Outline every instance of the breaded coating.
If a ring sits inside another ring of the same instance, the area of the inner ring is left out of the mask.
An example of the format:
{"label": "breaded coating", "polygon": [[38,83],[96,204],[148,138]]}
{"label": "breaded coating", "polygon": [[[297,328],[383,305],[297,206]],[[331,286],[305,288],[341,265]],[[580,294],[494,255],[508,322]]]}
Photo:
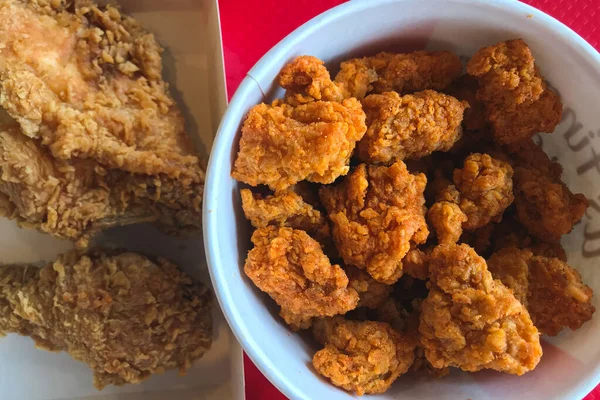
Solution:
{"label": "breaded coating", "polygon": [[371,309],[376,309],[382,305],[389,297],[393,289],[393,286],[382,283],[375,280],[365,271],[352,266],[346,266],[345,271],[349,280],[349,287],[355,289],[359,296],[359,300],[358,307],[365,307]]}
{"label": "breaded coating", "polygon": [[515,171],[515,202],[518,220],[526,227],[530,234],[546,242],[558,242],[561,236],[570,232],[575,224],[582,218],[589,204],[587,198],[581,193],[573,194],[564,183],[552,177],[544,171],[536,168],[517,167]]}
{"label": "breaded coating", "polygon": [[353,59],[341,63],[341,69],[334,81],[342,88],[346,97],[355,97],[362,100],[368,92],[382,93],[392,91],[403,94],[431,89],[440,90],[449,85],[460,73],[462,69],[462,64],[458,56],[453,53],[446,51],[429,52],[425,51],[417,51],[410,53],[397,54],[381,52],[375,56]]}
{"label": "breaded coating", "polygon": [[48,149],[38,141],[24,136],[15,122],[6,124],[0,123],[0,194],[5,196],[6,205],[0,208],[0,215],[16,220],[20,226],[37,229],[57,237],[75,241],[78,247],[86,247],[91,237],[96,233],[111,227],[151,221],[168,234],[200,229],[201,224],[201,205],[203,188],[201,184],[187,184],[180,180],[139,174],[132,174],[116,169],[105,169],[94,161],[81,159],[63,160],[54,158]]}
{"label": "breaded coating", "polygon": [[460,239],[460,242],[465,243],[474,248],[477,254],[485,257],[489,254],[492,249],[494,239],[496,224],[490,223],[482,227],[468,232],[464,232]]}
{"label": "breaded coating", "polygon": [[151,34],[132,18],[120,13],[119,9],[111,5],[98,5],[90,0],[75,1],[5,0],[0,4],[0,20],[11,22],[0,25],[0,105],[18,122],[23,133],[42,142],[56,159],[69,160],[76,158],[93,159],[105,168],[116,168],[130,173],[145,174],[158,178],[166,177],[186,182],[203,183],[204,175],[189,136],[185,133],[184,119],[162,78],[162,49]]}
{"label": "breaded coating", "polygon": [[349,172],[349,161],[357,141],[362,138],[366,130],[365,115],[359,102],[355,99],[346,99],[342,103],[317,101],[295,107],[284,103],[275,102],[271,105],[259,104],[251,109],[243,124],[239,150],[232,174],[235,179],[254,186],[261,184],[267,185],[273,190],[283,190],[303,180],[327,184],[332,182],[338,177]]}
{"label": "breaded coating", "polygon": [[592,289],[583,283],[580,274],[566,263],[556,258],[537,256],[527,249],[506,248],[494,254],[488,262],[490,270],[494,276],[515,292],[515,296],[526,306],[536,327],[544,334],[555,336],[565,328],[576,330],[592,318],[595,308],[591,303],[593,294]]}
{"label": "breaded coating", "polygon": [[441,201],[433,204],[429,209],[427,213],[428,220],[435,230],[438,242],[447,244],[456,243],[460,238],[463,232],[462,225],[467,221],[467,217],[458,205],[454,203],[446,201]]}
{"label": "breaded coating", "polygon": [[280,314],[293,330],[309,328],[312,317],[321,317],[342,314],[357,307],[359,297],[356,291],[348,286],[349,280],[343,269],[338,265],[332,265],[321,249],[320,244],[303,231],[285,227],[268,226],[256,230],[252,236],[254,247],[248,254],[244,268],[245,273],[259,289],[267,293],[281,308]]}
{"label": "breaded coating", "polygon": [[397,162],[389,167],[360,165],[338,185],[322,187],[320,196],[332,222],[333,235],[336,246],[345,263],[365,270],[376,280],[390,285],[398,280],[403,272],[401,261],[413,245],[425,242],[429,232],[424,218],[425,210],[423,192],[427,181],[423,174],[411,175],[403,162]]}
{"label": "breaded coating", "polygon": [[313,56],[299,56],[290,63],[284,66],[277,77],[277,81],[282,88],[286,89],[285,100],[288,104],[296,105],[303,104],[319,100],[341,102],[344,98],[340,89],[331,79],[329,73],[324,65],[324,62]]}
{"label": "breaded coating", "polygon": [[367,132],[358,145],[358,156],[362,161],[370,163],[389,163],[400,160],[409,159],[418,159],[436,151],[448,151],[461,136],[461,123],[467,102],[463,103],[450,96],[429,90],[401,97],[397,92],[389,92],[367,96],[362,103],[367,117]]}
{"label": "breaded coating", "polygon": [[513,374],[521,375],[535,368],[542,355],[538,332],[525,308],[514,296],[511,290],[498,281],[494,281],[484,259],[477,255],[473,249],[467,245],[441,244],[433,250],[430,262],[430,273],[431,285],[428,297],[423,301],[420,326],[421,340],[427,358],[435,368],[454,366],[471,372],[483,369],[492,369]]}
{"label": "breaded coating", "polygon": [[487,120],[485,114],[485,106],[483,102],[477,99],[477,94],[479,86],[478,80],[469,75],[463,75],[452,82],[445,92],[458,100],[467,102],[469,106],[465,110],[462,123],[465,130],[470,131],[479,131],[485,129],[487,126]]}
{"label": "breaded coating", "polygon": [[321,213],[309,204],[305,203],[301,196],[290,190],[278,193],[264,197],[258,193],[254,193],[248,189],[241,189],[242,208],[246,217],[251,223],[254,228],[261,228],[270,225],[281,227],[288,227],[305,231],[312,237],[322,243],[328,240],[330,236],[330,230],[329,225],[326,219]]}
{"label": "breaded coating", "polygon": [[560,180],[563,170],[562,166],[558,162],[551,160],[544,150],[531,139],[516,142],[506,146],[505,147],[511,159],[512,164],[514,168],[519,167],[535,168],[555,179]]}
{"label": "breaded coating", "polygon": [[467,73],[478,78],[480,87],[477,93],[477,98],[485,103],[486,115],[491,125],[495,140],[503,145],[527,139],[539,132],[551,133],[562,118],[562,104],[556,93],[547,87],[540,74],[531,51],[523,40],[517,39],[503,42],[481,49],[472,57],[467,66]]}
{"label": "breaded coating", "polygon": [[313,356],[313,365],[317,372],[327,378],[335,385],[359,395],[384,393],[398,377],[408,371],[414,360],[415,342],[408,337],[394,330],[387,323],[368,321],[350,321],[337,316],[333,319],[326,319],[316,322],[314,328],[315,336],[325,347]]}
{"label": "breaded coating", "polygon": [[514,201],[513,190],[513,169],[508,163],[493,158],[487,154],[475,153],[466,158],[462,169],[454,170],[454,182],[460,195],[460,208],[467,215],[467,220],[463,225],[464,230],[473,230],[486,225],[490,222],[501,220],[503,211]]}
{"label": "breaded coating", "polygon": [[167,369],[178,369],[183,373],[210,348],[212,339],[211,294],[209,290],[183,273],[173,264],[163,259],[153,262],[143,256],[132,253],[118,253],[110,254],[98,252],[82,256],[72,251],[40,269],[29,266],[0,266],[0,335],[15,333],[32,337],[38,347],[52,351],[67,351],[73,358],[88,364],[94,373],[94,384],[99,390],[108,385],[122,385],[128,383],[139,383],[155,373],[161,373]]}
{"label": "breaded coating", "polygon": [[416,248],[410,250],[402,260],[403,273],[417,279],[424,280],[428,278],[429,274],[429,255],[430,249],[425,249],[425,251]]}

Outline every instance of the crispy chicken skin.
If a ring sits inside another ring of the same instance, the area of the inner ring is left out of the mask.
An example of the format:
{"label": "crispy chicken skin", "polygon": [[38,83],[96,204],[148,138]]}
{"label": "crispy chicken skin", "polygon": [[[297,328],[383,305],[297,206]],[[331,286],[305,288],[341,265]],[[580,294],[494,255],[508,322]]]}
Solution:
{"label": "crispy chicken skin", "polygon": [[523,167],[517,167],[515,171],[515,202],[518,220],[526,227],[530,234],[546,242],[558,242],[562,235],[569,233],[573,227],[583,216],[589,204],[587,198],[581,193],[573,194],[564,183],[550,175],[543,169]]}
{"label": "crispy chicken skin", "polygon": [[243,189],[240,191],[242,202],[242,206],[245,216],[251,223],[254,228],[261,228],[270,225],[282,227],[289,227],[305,231],[312,237],[322,243],[329,240],[330,234],[330,230],[328,222],[322,214],[311,205],[305,202],[302,197],[291,190],[264,197],[247,189]]}
{"label": "crispy chicken skin", "polygon": [[480,49],[471,59],[467,66],[467,73],[479,79],[480,86],[476,97],[485,103],[487,117],[491,124],[495,140],[503,145],[526,139],[539,132],[551,133],[562,118],[562,104],[556,93],[549,89],[540,74],[530,49],[522,39],[516,39],[503,42]]}
{"label": "crispy chicken skin", "polygon": [[421,343],[425,349],[425,355],[434,367],[439,368],[454,366],[466,371],[477,371],[483,369],[490,369],[520,375],[534,369],[542,355],[538,332],[525,308],[514,296],[511,290],[498,281],[493,279],[484,259],[477,255],[473,249],[466,245],[442,244],[433,250],[430,262],[430,276],[431,282],[429,296],[423,301],[420,326]]}
{"label": "crispy chicken skin", "polygon": [[341,87],[345,97],[355,97],[362,100],[368,92],[381,93],[393,91],[403,94],[431,89],[440,90],[449,85],[455,78],[459,76],[463,66],[458,56],[453,53],[446,51],[429,52],[425,51],[415,51],[417,52],[396,54],[392,53],[380,53],[375,56],[352,59],[341,63],[340,71],[335,78],[335,82]]}
{"label": "crispy chicken skin", "polygon": [[252,236],[254,247],[248,254],[244,268],[245,273],[259,289],[267,293],[281,308],[280,314],[293,330],[310,328],[313,318],[343,314],[357,307],[359,297],[356,291],[348,286],[348,277],[340,265],[332,265],[318,243],[303,231],[285,227],[268,226],[256,230]]}
{"label": "crispy chicken skin", "polygon": [[23,227],[31,227],[60,238],[74,240],[79,247],[86,247],[89,239],[95,232],[114,226],[143,222],[153,222],[168,232],[199,229],[201,223],[201,208],[202,188],[200,184],[185,185],[180,181],[171,178],[129,173],[114,169],[105,169],[93,160],[83,159],[62,160],[54,158],[46,147],[22,134],[16,123],[0,123],[0,194],[5,195],[6,207],[0,207],[0,215],[14,219]]}
{"label": "crispy chicken skin", "polygon": [[360,103],[355,99],[345,99],[341,103],[320,101],[294,106],[277,101],[271,105],[263,104],[252,107],[243,124],[239,150],[232,174],[234,178],[253,186],[264,184],[275,190],[283,190],[303,180],[327,184],[333,182],[337,177],[348,174],[349,168],[349,161],[357,141],[361,139],[366,131],[365,116]]}
{"label": "crispy chicken skin", "polygon": [[145,30],[133,19],[123,15],[113,6],[99,6],[89,0],[76,1],[4,0],[0,5],[0,20],[5,21],[0,28],[0,105],[19,123],[24,135],[41,140],[55,158],[65,160],[76,158],[91,159],[108,168],[116,168],[127,172],[180,179],[186,184],[203,182],[204,174],[195,155],[190,139],[184,130],[184,120],[173,99],[169,96],[167,84],[162,80],[162,50],[152,35]]}
{"label": "crispy chicken skin", "polygon": [[0,266],[0,335],[16,333],[33,337],[38,347],[52,351],[66,351],[77,360],[87,363],[94,372],[94,384],[99,389],[111,384],[139,383],[154,373],[160,373],[167,369],[177,368],[184,372],[211,347],[212,325],[210,306],[212,297],[208,289],[188,277],[173,264],[163,259],[153,262],[143,256],[132,253],[109,254],[98,252],[83,256],[73,252],[64,255],[41,269],[29,266]]}
{"label": "crispy chicken skin", "polygon": [[400,161],[393,164],[389,167],[360,165],[338,185],[322,187],[320,196],[332,222],[333,237],[338,250],[345,263],[365,270],[376,280],[383,283],[392,284],[398,280],[403,272],[401,261],[413,245],[425,242],[429,232],[424,218],[425,210],[423,192],[427,181],[423,174],[414,175],[409,173],[404,163]]}
{"label": "crispy chicken skin", "polygon": [[495,278],[500,280],[508,287],[512,289],[516,296],[527,308],[536,327],[544,334],[555,336],[565,328],[576,330],[592,318],[595,308],[591,303],[593,294],[592,289],[583,283],[580,274],[566,263],[557,258],[552,258],[534,255],[529,249],[520,249],[509,247],[494,253],[488,262],[489,268]]}
{"label": "crispy chicken skin", "polygon": [[467,157],[462,168],[455,170],[453,178],[456,188],[460,194],[460,209],[467,215],[467,220],[463,225],[464,230],[473,230],[484,226],[493,220],[497,221],[501,219],[503,211],[514,201],[513,190],[513,170],[509,163],[493,158],[487,154],[474,153]]}
{"label": "crispy chicken skin", "polygon": [[461,137],[461,123],[467,102],[463,103],[452,97],[435,91],[427,90],[418,93],[401,96],[396,92],[368,95],[363,102],[363,107],[367,117],[367,132],[358,145],[358,156],[362,161],[370,163],[390,163],[398,160],[411,159],[418,159],[428,155],[435,151],[448,151]]}
{"label": "crispy chicken skin", "polygon": [[365,307],[371,309],[376,309],[386,302],[390,295],[393,289],[393,286],[382,283],[375,280],[365,271],[352,266],[346,266],[345,271],[349,279],[349,287],[355,289],[359,296],[359,300],[358,307]]}
{"label": "crispy chicken skin", "polygon": [[300,56],[282,68],[277,79],[279,84],[282,88],[286,89],[285,100],[288,104],[298,105],[320,100],[341,102],[345,98],[342,93],[341,89],[332,81],[323,61],[311,56]]}
{"label": "crispy chicken skin", "polygon": [[396,331],[388,323],[368,321],[352,321],[346,320],[341,317],[337,317],[330,319],[322,319],[314,323],[313,330],[316,340],[326,347],[314,354],[313,365],[317,372],[327,378],[335,385],[359,395],[384,393],[399,376],[408,371],[414,360],[416,342],[409,337]]}
{"label": "crispy chicken skin", "polygon": [[446,201],[441,201],[433,204],[429,209],[427,213],[427,217],[430,224],[434,229],[439,243],[448,243],[446,244],[456,243],[460,238],[463,232],[462,225],[467,221],[467,217],[458,204]]}

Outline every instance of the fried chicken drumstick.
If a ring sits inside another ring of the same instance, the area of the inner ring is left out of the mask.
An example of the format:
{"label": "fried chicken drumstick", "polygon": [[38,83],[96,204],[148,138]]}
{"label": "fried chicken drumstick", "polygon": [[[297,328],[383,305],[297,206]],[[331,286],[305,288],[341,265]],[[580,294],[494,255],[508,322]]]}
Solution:
{"label": "fried chicken drumstick", "polygon": [[173,264],[163,259],[153,262],[143,256],[132,253],[92,253],[83,257],[72,251],[40,269],[30,266],[0,266],[0,336],[13,333],[29,336],[34,339],[38,347],[52,351],[66,351],[73,357],[88,364],[94,372],[94,384],[99,390],[110,384],[117,385],[141,382],[152,374],[175,368],[183,372],[210,348],[212,338],[211,293],[202,285],[193,281]]}

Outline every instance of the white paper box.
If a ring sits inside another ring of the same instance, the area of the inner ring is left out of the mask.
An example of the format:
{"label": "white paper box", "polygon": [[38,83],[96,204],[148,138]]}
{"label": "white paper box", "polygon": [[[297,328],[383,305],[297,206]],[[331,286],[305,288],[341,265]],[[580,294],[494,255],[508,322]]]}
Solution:
{"label": "white paper box", "polygon": [[[168,398],[186,400],[243,398],[241,349],[233,337],[216,303],[214,309],[214,340],[211,350],[182,378],[174,371],[152,377],[140,385],[110,386],[100,392],[93,388],[91,371],[86,365],[74,360],[67,353],[52,353],[36,349],[32,340],[14,334],[0,340],[0,400],[92,399],[113,400],[155,400]],[[225,88],[217,0],[119,0],[124,12],[133,16],[155,34],[158,41],[165,49],[163,60],[166,81],[170,83],[171,93],[185,114],[188,132],[193,135],[201,156],[207,160],[216,129],[227,104]],[[166,237],[150,226],[141,225],[114,229],[101,236],[98,241],[101,245],[124,248],[155,256],[163,256],[177,262],[190,274],[210,285],[201,236],[185,239]],[[47,235],[27,229],[19,229],[14,222],[0,218],[0,254],[2,263],[51,261],[58,254],[72,247],[71,242],[58,240]]]}

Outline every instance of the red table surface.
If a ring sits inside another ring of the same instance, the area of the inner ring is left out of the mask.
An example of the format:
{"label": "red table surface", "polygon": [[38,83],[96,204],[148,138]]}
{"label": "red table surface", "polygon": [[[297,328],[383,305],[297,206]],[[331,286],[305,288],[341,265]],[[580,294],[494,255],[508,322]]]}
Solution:
{"label": "red table surface", "polygon": [[[228,94],[230,98],[250,68],[272,47],[288,34],[308,20],[326,10],[344,2],[343,0],[219,0]],[[570,27],[596,48],[600,50],[600,30],[597,25],[600,18],[600,3],[596,0],[526,0],[525,2],[556,18]],[[261,399],[278,400],[285,399],[258,370],[246,356],[244,356],[245,390],[247,400],[256,400]],[[584,399],[587,400],[600,400],[600,385]]]}

